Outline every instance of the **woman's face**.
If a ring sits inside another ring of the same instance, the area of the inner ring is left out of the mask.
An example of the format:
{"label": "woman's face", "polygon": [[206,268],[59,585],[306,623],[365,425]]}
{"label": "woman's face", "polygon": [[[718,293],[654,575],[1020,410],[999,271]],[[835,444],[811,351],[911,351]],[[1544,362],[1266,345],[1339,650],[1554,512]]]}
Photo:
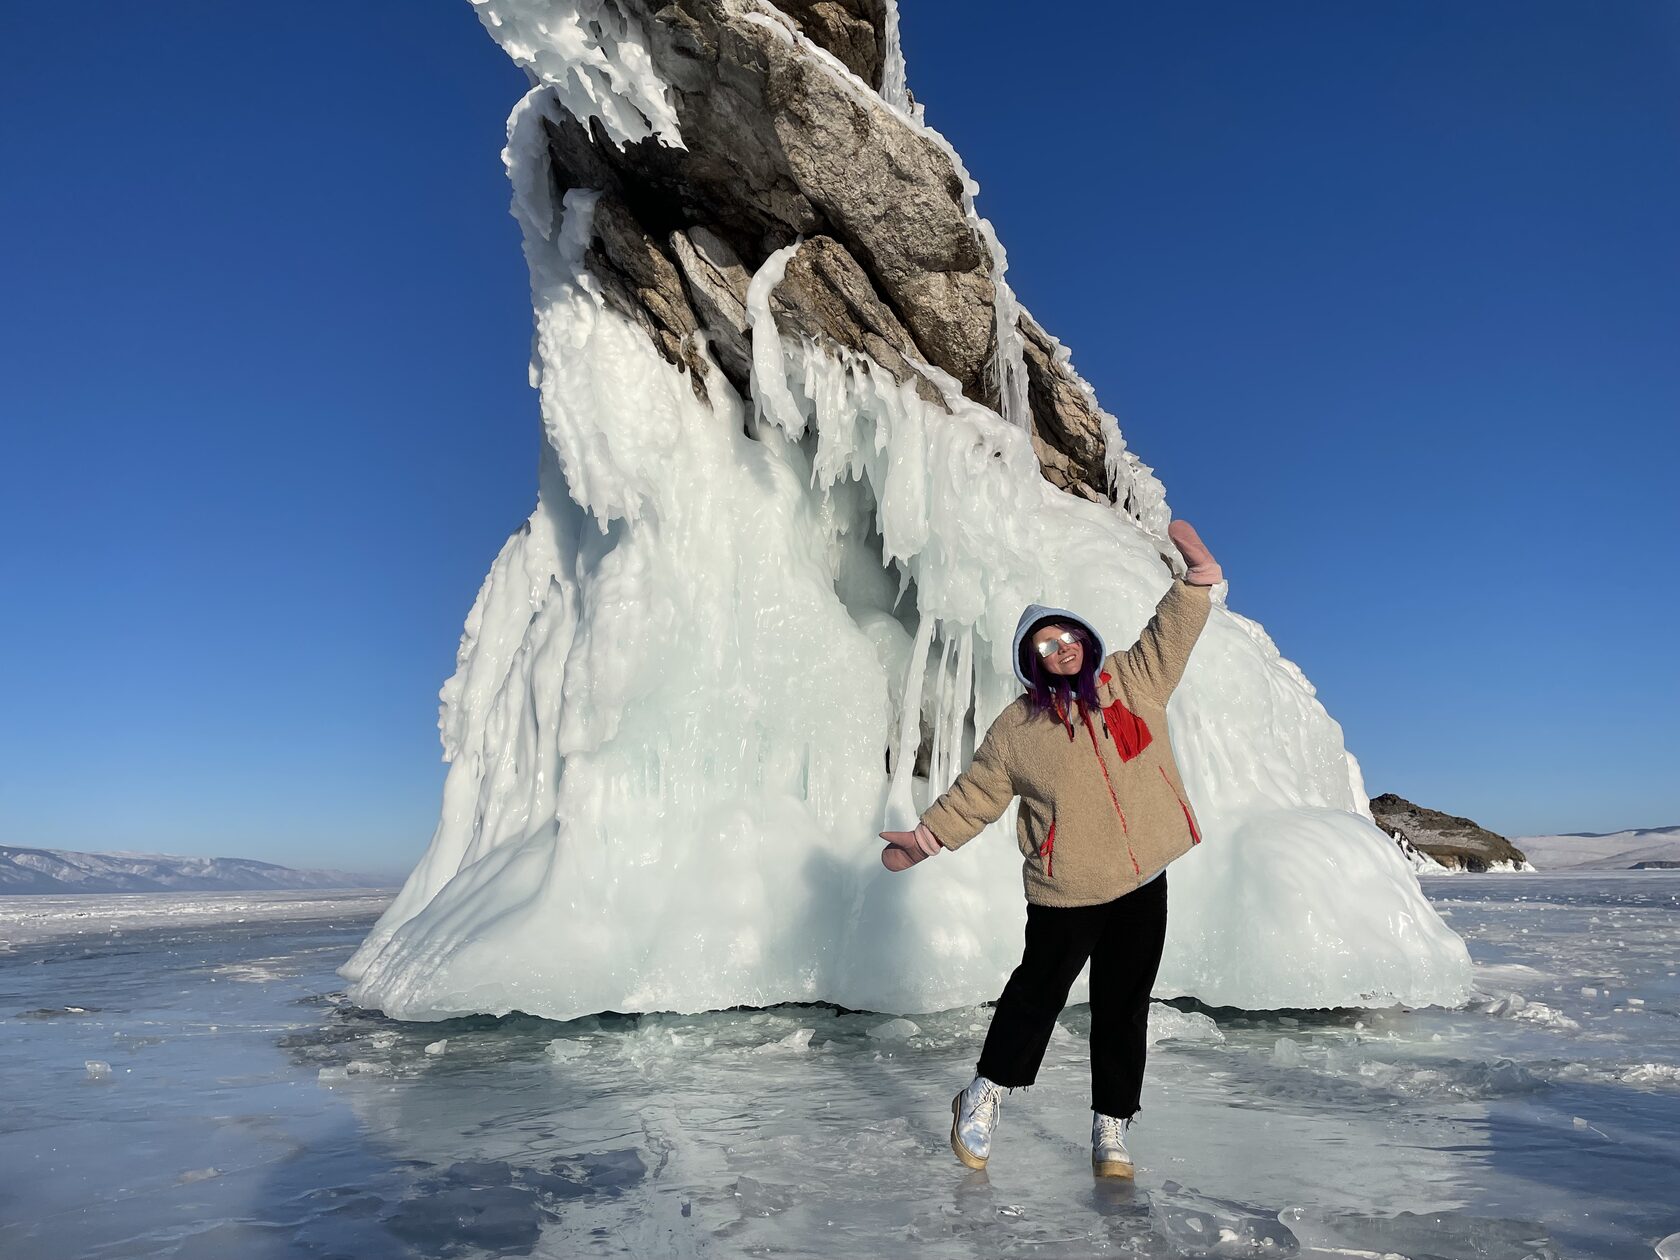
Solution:
{"label": "woman's face", "polygon": [[[1051,624],[1038,629],[1033,636],[1033,649],[1040,654],[1040,659],[1045,669],[1054,675],[1069,676],[1077,674],[1083,662],[1083,648],[1069,626]],[[1043,655],[1044,645],[1050,645],[1050,655]]]}

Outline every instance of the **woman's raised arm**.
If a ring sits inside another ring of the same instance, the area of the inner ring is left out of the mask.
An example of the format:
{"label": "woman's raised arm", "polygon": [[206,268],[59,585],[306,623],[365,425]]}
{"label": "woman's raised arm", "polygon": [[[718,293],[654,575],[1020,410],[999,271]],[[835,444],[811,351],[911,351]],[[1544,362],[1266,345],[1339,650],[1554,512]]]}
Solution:
{"label": "woman's raised arm", "polygon": [[1175,578],[1132,648],[1112,654],[1107,665],[1128,680],[1133,691],[1155,696],[1163,706],[1182,678],[1191,653],[1211,611],[1210,587],[1222,579],[1222,570],[1191,524],[1175,520],[1169,526],[1168,534],[1185,559],[1189,570],[1183,578]]}

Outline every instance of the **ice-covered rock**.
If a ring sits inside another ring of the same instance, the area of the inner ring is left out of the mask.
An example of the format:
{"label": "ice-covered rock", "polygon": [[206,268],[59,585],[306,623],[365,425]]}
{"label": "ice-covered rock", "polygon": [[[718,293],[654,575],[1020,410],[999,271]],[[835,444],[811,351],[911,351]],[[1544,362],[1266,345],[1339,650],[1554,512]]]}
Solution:
{"label": "ice-covered rock", "polygon": [[[1168,583],[1165,495],[1057,344],[1002,290],[1004,262],[954,151],[909,105],[883,24],[871,53],[858,25],[742,0],[479,0],[485,23],[536,82],[510,115],[505,159],[531,274],[535,330],[531,370],[544,426],[537,507],[496,558],[468,618],[439,719],[449,773],[432,846],[344,972],[353,1000],[408,1020],[519,1010],[563,1020],[598,1011],[681,1011],[811,1000],[908,1015],[994,999],[1019,955],[1023,908],[1012,810],[978,843],[894,877],[880,868],[878,829],[903,824],[961,771],[984,729],[1017,692],[1007,655],[1016,617],[1033,600],[1082,609],[1116,645],[1132,642]],[[1245,1007],[1458,1003],[1468,994],[1468,953],[1425,900],[1405,859],[1372,822],[1357,763],[1302,672],[1220,594],[1168,719],[1206,840],[1171,870],[1173,921],[1156,992]]]}

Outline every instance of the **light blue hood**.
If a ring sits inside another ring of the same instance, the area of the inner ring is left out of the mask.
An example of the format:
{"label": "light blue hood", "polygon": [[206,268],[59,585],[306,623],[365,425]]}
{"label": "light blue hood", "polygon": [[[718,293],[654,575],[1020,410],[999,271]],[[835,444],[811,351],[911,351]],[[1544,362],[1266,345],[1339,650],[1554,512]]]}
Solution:
{"label": "light blue hood", "polygon": [[1088,632],[1097,645],[1097,664],[1107,657],[1106,646],[1102,636],[1087,619],[1064,608],[1032,604],[1023,612],[1015,631],[1012,647],[1012,662],[1016,676],[1023,686],[1030,689],[1031,683],[1024,670],[1022,659],[1022,646],[1026,635],[1035,622],[1048,618],[1053,618],[1075,622]]}

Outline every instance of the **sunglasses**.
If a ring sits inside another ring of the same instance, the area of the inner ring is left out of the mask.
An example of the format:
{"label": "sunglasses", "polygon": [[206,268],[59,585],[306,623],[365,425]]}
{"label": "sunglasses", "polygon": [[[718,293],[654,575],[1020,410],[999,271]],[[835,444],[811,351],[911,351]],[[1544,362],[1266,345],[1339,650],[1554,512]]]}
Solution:
{"label": "sunglasses", "polygon": [[1055,638],[1036,643],[1035,650],[1041,659],[1047,658],[1067,646],[1072,646],[1078,642],[1076,635],[1070,631],[1064,631]]}

